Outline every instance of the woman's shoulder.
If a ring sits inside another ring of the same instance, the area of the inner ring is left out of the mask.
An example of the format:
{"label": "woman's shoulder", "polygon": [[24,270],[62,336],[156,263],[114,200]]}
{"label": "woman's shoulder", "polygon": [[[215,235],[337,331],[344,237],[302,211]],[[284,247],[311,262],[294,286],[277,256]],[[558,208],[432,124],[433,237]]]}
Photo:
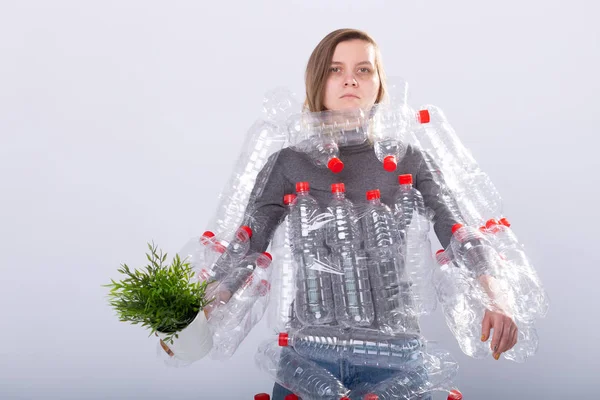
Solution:
{"label": "woman's shoulder", "polygon": [[286,176],[294,175],[290,172],[301,170],[305,170],[312,163],[309,157],[306,153],[297,150],[290,147],[283,147],[283,148],[272,154],[269,161],[273,163],[273,169],[274,169]]}

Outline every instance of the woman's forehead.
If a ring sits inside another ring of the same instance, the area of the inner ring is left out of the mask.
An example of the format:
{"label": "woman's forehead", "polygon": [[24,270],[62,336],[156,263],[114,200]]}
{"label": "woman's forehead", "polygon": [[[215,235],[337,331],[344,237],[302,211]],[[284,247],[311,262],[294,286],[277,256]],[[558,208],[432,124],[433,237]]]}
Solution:
{"label": "woman's forehead", "polygon": [[342,42],[337,45],[332,58],[332,63],[342,63],[346,62],[363,63],[373,63],[375,56],[375,50],[372,44],[368,42],[360,40],[353,40],[351,41],[346,41]]}

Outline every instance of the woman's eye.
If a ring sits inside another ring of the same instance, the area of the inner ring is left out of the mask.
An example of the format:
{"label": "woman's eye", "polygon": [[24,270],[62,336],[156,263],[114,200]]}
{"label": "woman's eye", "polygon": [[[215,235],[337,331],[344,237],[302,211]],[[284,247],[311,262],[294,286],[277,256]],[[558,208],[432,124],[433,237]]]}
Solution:
{"label": "woman's eye", "polygon": [[366,68],[360,68],[359,71],[363,73],[369,73],[370,71],[370,69],[365,67]]}
{"label": "woman's eye", "polygon": [[335,73],[340,71],[340,68],[338,67],[331,67],[330,70],[330,72],[334,72]]}

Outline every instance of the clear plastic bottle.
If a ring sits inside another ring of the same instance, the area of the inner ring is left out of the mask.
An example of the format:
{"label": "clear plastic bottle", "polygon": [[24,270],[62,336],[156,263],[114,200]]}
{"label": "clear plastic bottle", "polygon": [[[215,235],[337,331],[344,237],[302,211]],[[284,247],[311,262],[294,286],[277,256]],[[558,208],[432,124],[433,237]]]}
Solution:
{"label": "clear plastic bottle", "polygon": [[384,115],[376,119],[374,133],[375,138],[374,149],[378,160],[383,163],[384,169],[389,172],[395,171],[398,163],[404,156],[406,152],[408,143],[403,135],[404,132],[410,129],[416,124],[424,124],[429,122],[429,112],[426,110],[422,110],[416,113],[407,112],[403,113],[394,112],[390,113],[387,109],[380,109],[380,113]]}
{"label": "clear plastic bottle", "polygon": [[460,224],[455,224],[452,228],[452,236],[450,245],[454,256],[456,260],[478,276],[485,274],[500,277],[501,273],[500,257],[489,241],[480,230]]}
{"label": "clear plastic bottle", "polygon": [[327,225],[327,232],[326,241],[332,252],[331,258],[333,265],[343,274],[333,274],[332,280],[335,308],[335,315],[338,323],[348,326],[370,326],[374,320],[374,311],[365,252],[361,249],[362,241],[361,233],[352,203],[345,196],[345,187],[343,183],[338,183],[331,186],[333,198],[327,207],[333,219]]}
{"label": "clear plastic bottle", "polygon": [[255,357],[255,363],[261,370],[269,374],[271,378],[281,385],[299,396],[303,399],[312,400],[310,399],[338,400],[346,395],[348,391],[338,379],[326,369],[318,365],[314,362],[303,357],[294,351],[278,346],[276,341],[261,344]]}
{"label": "clear plastic bottle", "polygon": [[215,288],[210,290],[206,295],[215,299],[205,309],[208,316],[209,323],[214,326],[235,326],[239,324],[245,314],[252,306],[258,296],[264,296],[270,289],[270,266],[272,258],[269,253],[265,252],[251,255],[247,257],[234,268]]}
{"label": "clear plastic bottle", "polygon": [[413,178],[411,174],[404,174],[398,176],[399,187],[394,196],[394,212],[401,229],[405,231],[406,235],[411,234],[417,238],[421,238],[427,235],[430,223],[422,195],[417,189],[413,187]]}
{"label": "clear plastic bottle", "polygon": [[422,353],[425,344],[421,336],[414,334],[401,334],[387,335],[374,329],[356,328],[342,329],[338,327],[320,326],[307,326],[288,333],[279,333],[279,346],[290,346],[299,354],[312,360],[333,363],[337,363],[344,360],[350,364],[355,365],[402,370],[414,368],[424,362]]}
{"label": "clear plastic bottle", "polygon": [[484,232],[489,237],[492,244],[497,250],[501,258],[505,261],[506,267],[503,271],[506,278],[511,280],[511,285],[514,289],[516,298],[515,307],[515,317],[526,323],[532,323],[535,319],[543,317],[547,314],[549,306],[549,302],[547,294],[535,269],[531,264],[516,236],[510,227],[510,224],[506,218],[503,218],[501,223],[493,219],[487,221]]}
{"label": "clear plastic bottle", "polygon": [[379,327],[389,332],[404,332],[410,313],[406,308],[401,291],[401,277],[404,272],[404,251],[399,230],[392,212],[389,207],[381,202],[379,190],[371,190],[366,193],[368,203],[362,218],[364,237],[364,246],[368,256],[369,275],[375,310],[376,320]]}
{"label": "clear plastic bottle", "polygon": [[323,134],[313,136],[309,139],[312,143],[312,150],[309,154],[316,162],[317,165],[325,165],[332,172],[337,174],[343,170],[344,164],[339,158],[339,150],[337,144],[332,136]]}
{"label": "clear plastic bottle", "polygon": [[436,306],[435,293],[431,284],[433,269],[433,262],[431,258],[431,244],[428,236],[430,228],[430,219],[421,194],[413,185],[413,179],[411,174],[399,175],[399,187],[394,198],[394,212],[403,236],[405,245],[405,267],[406,293],[412,297],[412,314],[416,317],[433,312]]}
{"label": "clear plastic bottle", "polygon": [[464,146],[448,121],[442,110],[435,106],[431,105],[426,105],[419,108],[422,110],[427,110],[430,120],[428,124],[424,124],[417,127],[417,139],[420,143],[420,147],[431,153],[434,158],[448,164],[455,165],[455,168],[465,171],[472,171],[478,169],[477,163],[470,152]]}
{"label": "clear plastic bottle", "polygon": [[287,209],[284,221],[278,228],[274,234],[271,246],[275,259],[277,265],[273,268],[272,285],[271,295],[273,299],[270,303],[268,318],[268,324],[272,329],[279,330],[284,330],[289,328],[294,316],[293,313],[293,306],[295,295],[295,282],[294,263],[292,231],[289,217],[291,210],[295,203],[296,195],[292,194],[284,195],[283,202]]}
{"label": "clear plastic bottle", "polygon": [[[243,315],[240,323],[234,327],[228,324],[210,324],[213,335],[213,348],[210,354],[210,358],[217,360],[229,359],[235,352],[254,326],[256,326],[263,316],[267,306],[269,298],[267,291],[261,290],[258,295],[250,311]],[[268,290],[268,284],[263,287]]]}
{"label": "clear plastic bottle", "polygon": [[439,267],[434,274],[434,283],[437,293],[438,299],[443,311],[447,325],[457,340],[461,349],[466,355],[476,358],[484,358],[491,354],[489,344],[480,341],[481,327],[485,312],[480,297],[483,293],[478,296],[475,287],[471,284],[473,277],[469,272],[452,264],[450,256],[443,250],[439,250],[436,254],[436,259]]}
{"label": "clear plastic bottle", "polygon": [[345,112],[338,112],[327,111],[319,113],[304,113],[296,115],[290,118],[288,122],[289,144],[294,148],[299,151],[306,153],[316,166],[325,166],[330,169],[333,173],[338,173],[342,171],[344,167],[343,163],[339,158],[339,149],[331,124],[337,125],[334,121],[339,119],[341,123],[344,119]]}
{"label": "clear plastic bottle", "polygon": [[231,243],[227,243],[223,241],[217,241],[213,238],[207,242],[210,243],[209,249],[220,254],[221,254],[216,261],[202,272],[203,276],[209,277],[206,279],[212,281],[220,281],[227,276],[233,267],[247,255],[250,245],[250,241],[252,234],[251,228],[247,226],[242,226],[237,231]]}
{"label": "clear plastic bottle", "polygon": [[479,170],[471,173],[463,173],[458,175],[460,190],[458,201],[463,203],[464,215],[468,224],[473,225],[478,225],[483,224],[487,220],[502,214],[502,200],[498,191],[488,175]]}
{"label": "clear plastic bottle", "polygon": [[215,237],[214,233],[210,231],[206,231],[199,237],[194,237],[187,242],[178,253],[181,259],[190,264],[196,275],[196,278],[201,281],[205,281],[205,276],[208,277],[208,272],[214,264],[217,259],[225,252],[225,248]]}
{"label": "clear plastic bottle", "polygon": [[335,319],[333,296],[330,273],[319,269],[320,265],[329,265],[328,251],[324,242],[324,227],[319,223],[320,211],[318,203],[309,193],[310,187],[308,182],[297,182],[296,187],[297,195],[295,203],[290,210],[289,218],[291,224],[294,256],[297,265],[296,272],[296,294],[294,304],[296,316],[304,325],[332,323]]}

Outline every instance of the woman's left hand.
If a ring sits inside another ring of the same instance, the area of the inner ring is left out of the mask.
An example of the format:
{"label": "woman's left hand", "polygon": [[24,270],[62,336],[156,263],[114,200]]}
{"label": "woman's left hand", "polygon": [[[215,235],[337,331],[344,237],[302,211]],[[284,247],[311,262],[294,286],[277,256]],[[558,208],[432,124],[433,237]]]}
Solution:
{"label": "woman's left hand", "polygon": [[502,353],[509,350],[517,343],[518,333],[518,329],[512,318],[504,313],[486,310],[482,323],[482,335],[481,339],[484,343],[489,338],[491,329],[493,329],[493,337],[490,346],[493,352],[493,356],[497,361]]}

